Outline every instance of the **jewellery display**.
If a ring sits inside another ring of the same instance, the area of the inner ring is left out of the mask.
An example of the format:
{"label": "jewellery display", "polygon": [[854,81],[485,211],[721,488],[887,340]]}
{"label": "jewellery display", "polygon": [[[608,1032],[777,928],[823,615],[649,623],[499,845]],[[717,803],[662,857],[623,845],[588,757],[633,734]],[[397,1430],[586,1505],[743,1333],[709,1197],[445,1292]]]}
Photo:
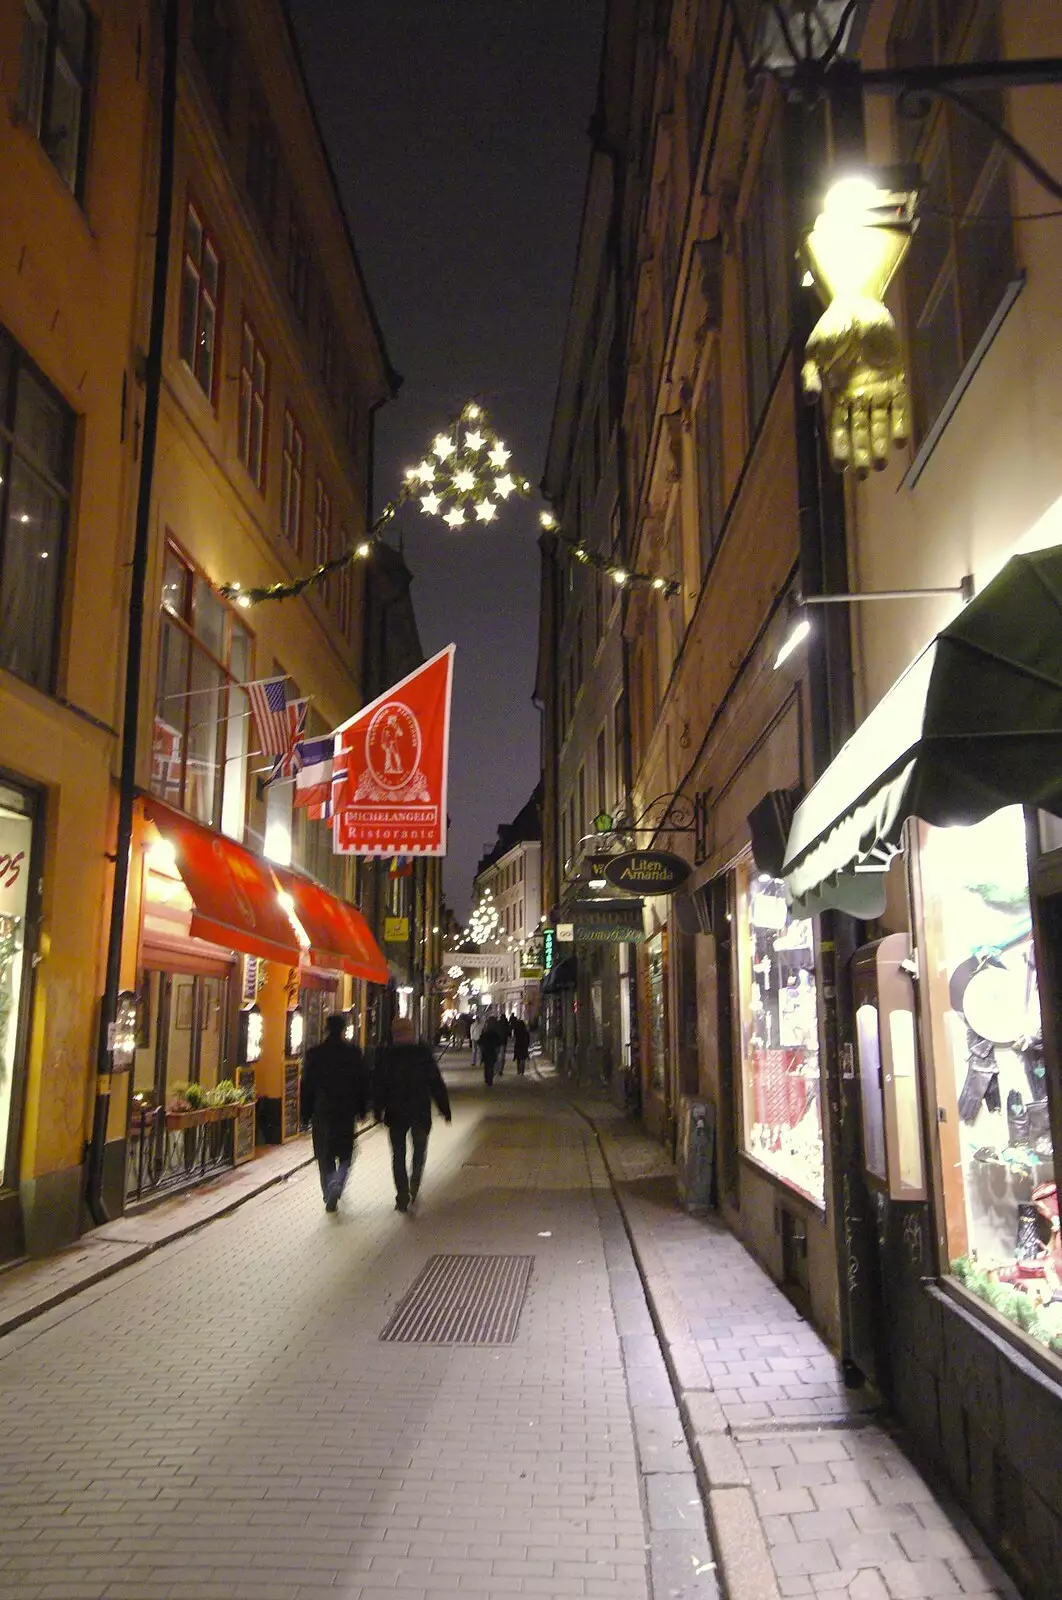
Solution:
{"label": "jewellery display", "polygon": [[819,1047],[817,991],[811,921],[791,919],[782,882],[747,867],[739,875],[739,948],[745,1093],[745,1152],[820,1205],[824,1196],[824,1158],[819,1086]]}

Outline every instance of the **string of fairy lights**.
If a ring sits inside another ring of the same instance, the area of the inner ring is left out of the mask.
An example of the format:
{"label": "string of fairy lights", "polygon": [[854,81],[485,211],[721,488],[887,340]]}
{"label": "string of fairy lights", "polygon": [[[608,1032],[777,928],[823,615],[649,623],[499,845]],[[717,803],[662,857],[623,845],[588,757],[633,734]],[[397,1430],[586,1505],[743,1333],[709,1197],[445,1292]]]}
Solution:
{"label": "string of fairy lights", "polygon": [[583,541],[575,539],[563,533],[553,512],[543,511],[540,515],[540,524],[547,531],[553,534],[557,541],[574,560],[592,566],[609,577],[617,586],[622,588],[637,584],[647,584],[668,598],[680,592],[681,582],[675,578],[632,570],[594,550]]}
{"label": "string of fairy lights", "polygon": [[[368,558],[401,508],[416,500],[423,515],[440,518],[451,530],[492,524],[509,497],[526,498],[531,492],[531,483],[510,467],[512,453],[497,435],[484,408],[471,400],[450,423],[437,433],[421,462],[406,469],[400,491],[385,505],[364,537],[292,580],[252,587],[235,580],[221,585],[220,592],[244,609],[266,601],[295,598],[338,572]],[[563,532],[552,512],[542,511],[539,521],[571,558],[600,570],[620,587],[644,583],[668,597],[680,592],[678,579],[630,570]]]}

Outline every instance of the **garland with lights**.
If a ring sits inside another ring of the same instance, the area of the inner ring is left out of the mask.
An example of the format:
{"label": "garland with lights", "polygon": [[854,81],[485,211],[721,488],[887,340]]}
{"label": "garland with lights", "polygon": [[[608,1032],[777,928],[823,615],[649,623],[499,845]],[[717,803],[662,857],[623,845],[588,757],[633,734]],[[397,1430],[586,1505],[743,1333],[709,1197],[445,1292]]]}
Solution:
{"label": "garland with lights", "polygon": [[488,943],[497,931],[500,921],[497,909],[494,905],[492,891],[487,889],[470,916],[468,932],[473,941],[480,947]]}
{"label": "garland with lights", "polygon": [[681,582],[674,578],[631,570],[590,548],[585,542],[572,538],[561,531],[553,514],[547,511],[540,514],[540,525],[553,535],[570,556],[581,563],[591,565],[612,579],[617,586],[622,588],[641,583],[646,583],[666,597],[672,597],[681,591]]}
{"label": "garland with lights", "polygon": [[489,523],[495,520],[500,503],[513,494],[526,497],[532,489],[529,481],[506,470],[512,453],[492,430],[484,408],[470,401],[454,419],[436,435],[426,456],[418,465],[408,468],[398,494],[385,505],[364,538],[295,580],[250,588],[234,581],[220,586],[220,592],[244,609],[266,600],[281,600],[297,596],[336,572],[368,557],[399,509],[410,500],[418,499],[423,514],[438,516],[453,530],[473,522]]}

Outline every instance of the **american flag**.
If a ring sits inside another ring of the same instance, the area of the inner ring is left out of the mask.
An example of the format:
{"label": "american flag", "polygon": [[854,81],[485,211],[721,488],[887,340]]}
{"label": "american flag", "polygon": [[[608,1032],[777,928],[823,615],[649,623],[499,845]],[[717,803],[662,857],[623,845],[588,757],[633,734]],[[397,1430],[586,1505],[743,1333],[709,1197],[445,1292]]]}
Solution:
{"label": "american flag", "polygon": [[305,698],[285,704],[285,722],[287,729],[286,747],[280,752],[267,782],[272,782],[280,778],[295,778],[303,764],[301,752],[307,714],[308,699]]}
{"label": "american flag", "polygon": [[265,755],[278,756],[287,754],[290,741],[290,729],[287,711],[286,677],[282,675],[274,678],[249,682],[246,688],[259,738],[260,752]]}

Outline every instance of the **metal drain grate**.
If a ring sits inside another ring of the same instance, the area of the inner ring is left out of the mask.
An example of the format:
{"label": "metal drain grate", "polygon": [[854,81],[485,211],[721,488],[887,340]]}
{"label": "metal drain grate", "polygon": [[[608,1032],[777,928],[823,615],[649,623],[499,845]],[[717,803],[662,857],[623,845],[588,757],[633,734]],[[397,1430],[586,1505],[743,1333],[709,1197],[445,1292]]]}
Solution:
{"label": "metal drain grate", "polygon": [[430,1258],[380,1334],[380,1340],[396,1342],[485,1345],[513,1342],[526,1295],[534,1258],[529,1255],[435,1255]]}

